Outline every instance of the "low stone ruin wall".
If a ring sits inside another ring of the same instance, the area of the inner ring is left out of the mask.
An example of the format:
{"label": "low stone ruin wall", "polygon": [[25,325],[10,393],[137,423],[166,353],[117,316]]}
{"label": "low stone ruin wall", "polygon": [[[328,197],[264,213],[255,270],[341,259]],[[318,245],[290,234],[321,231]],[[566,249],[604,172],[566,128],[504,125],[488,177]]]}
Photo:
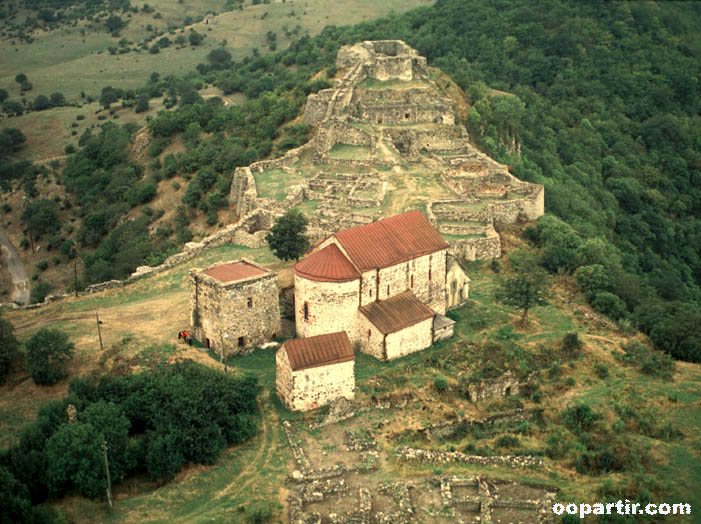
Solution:
{"label": "low stone ruin wall", "polygon": [[486,232],[486,238],[463,239],[451,240],[449,252],[459,258],[467,261],[484,260],[489,260],[501,257],[501,247],[499,235],[491,229]]}
{"label": "low stone ruin wall", "polygon": [[433,464],[439,464],[456,463],[487,465],[504,466],[516,468],[545,468],[546,464],[544,460],[538,457],[509,455],[499,456],[489,456],[469,455],[461,452],[437,451],[400,447],[396,451],[399,460],[404,462],[413,461],[427,462]]}

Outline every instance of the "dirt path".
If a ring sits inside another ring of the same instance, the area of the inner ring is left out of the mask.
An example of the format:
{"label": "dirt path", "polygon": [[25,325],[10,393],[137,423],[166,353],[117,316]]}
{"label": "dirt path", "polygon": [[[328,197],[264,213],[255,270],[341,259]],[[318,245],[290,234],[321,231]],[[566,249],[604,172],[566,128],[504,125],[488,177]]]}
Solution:
{"label": "dirt path", "polygon": [[23,265],[20,260],[16,249],[4,232],[0,231],[0,248],[7,261],[8,269],[11,276],[13,288],[11,298],[13,302],[24,305],[29,303],[30,294],[29,281]]}
{"label": "dirt path", "polygon": [[[265,410],[266,406],[259,399],[258,403],[261,414],[261,429],[256,438],[260,441],[254,456],[250,460],[246,467],[243,468],[232,482],[220,491],[216,493],[216,498],[227,497],[233,497],[245,491],[256,479],[256,473],[265,469],[270,461],[272,455],[276,453],[277,447],[271,445],[269,434],[272,429],[270,426],[271,421],[267,420],[265,413],[273,414],[275,411],[271,409]],[[272,423],[277,424],[277,416],[274,415]],[[240,481],[246,479],[243,483]]]}

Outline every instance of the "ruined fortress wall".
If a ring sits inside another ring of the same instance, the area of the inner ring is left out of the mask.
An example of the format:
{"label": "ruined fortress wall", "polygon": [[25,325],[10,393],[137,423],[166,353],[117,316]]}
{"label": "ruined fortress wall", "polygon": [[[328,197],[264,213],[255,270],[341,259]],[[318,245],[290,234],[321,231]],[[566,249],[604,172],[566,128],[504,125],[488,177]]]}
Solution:
{"label": "ruined fortress wall", "polygon": [[529,220],[534,220],[544,214],[544,190],[543,186],[535,186],[533,192],[521,199],[496,202],[491,204],[493,216],[495,220],[505,223],[515,223],[521,214]]}
{"label": "ruined fortress wall", "polygon": [[358,350],[363,353],[370,355],[380,360],[384,360],[384,336],[360,311],[357,315],[357,330]]}
{"label": "ruined fortress wall", "polygon": [[[224,283],[193,269],[190,273],[191,319],[195,336],[205,344],[208,338],[211,348],[218,352],[223,351],[224,355],[236,354],[269,341],[280,333],[280,313],[278,297],[277,277],[272,273],[238,282]],[[197,314],[199,318],[199,326],[195,324]],[[249,298],[252,304],[249,308]]]}
{"label": "ruined fortress wall", "polygon": [[471,239],[460,239],[451,241],[450,253],[459,258],[470,261],[481,260],[488,260],[501,257],[501,247],[499,235],[492,231],[485,238]]}
{"label": "ruined fortress wall", "polygon": [[[347,282],[321,282],[309,280],[295,274],[295,320],[297,332],[297,336],[305,338],[311,336],[346,331],[352,343],[356,342],[355,318],[359,302],[359,279]],[[304,307],[306,303],[308,308],[308,320],[304,319]]]}
{"label": "ruined fortress wall", "polygon": [[256,206],[257,191],[254,178],[249,167],[238,167],[234,172],[231,187],[229,194],[228,200],[238,216],[242,217],[252,211]]}
{"label": "ruined fortress wall", "polygon": [[432,343],[432,330],[433,318],[429,318],[395,333],[388,334],[386,338],[386,344],[387,360],[393,360],[404,356],[430,347]]}
{"label": "ruined fortress wall", "polygon": [[334,91],[334,89],[324,89],[315,94],[310,94],[307,98],[303,116],[303,123],[311,125],[318,125],[323,121],[329,104]]}
{"label": "ruined fortress wall", "polygon": [[471,209],[467,207],[460,207],[470,203],[464,200],[442,200],[428,203],[432,213],[436,220],[457,221],[457,222],[466,221],[471,221],[482,222],[486,224],[491,224],[492,219],[492,215],[488,205],[478,209]]}

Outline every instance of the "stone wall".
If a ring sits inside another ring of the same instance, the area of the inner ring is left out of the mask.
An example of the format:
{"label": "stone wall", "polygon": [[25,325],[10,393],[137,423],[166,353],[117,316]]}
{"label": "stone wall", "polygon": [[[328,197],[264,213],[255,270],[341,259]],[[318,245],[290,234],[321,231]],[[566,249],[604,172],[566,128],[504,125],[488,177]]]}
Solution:
{"label": "stone wall", "polygon": [[379,270],[378,299],[383,300],[410,289],[418,299],[431,308],[440,313],[444,314],[446,310],[445,281],[446,273],[446,263],[447,249],[429,255],[425,255],[418,258]]}
{"label": "stone wall", "polygon": [[358,341],[357,350],[365,354],[371,355],[379,360],[385,360],[384,344],[385,336],[362,313],[357,313],[357,339]]}
{"label": "stone wall", "polygon": [[[298,336],[303,338],[318,335],[346,331],[353,345],[358,341],[355,326],[356,315],[359,304],[359,279],[347,282],[321,282],[309,280],[295,275],[295,321]],[[308,310],[308,319],[304,319],[304,307],[306,303]]]}
{"label": "stone wall", "polygon": [[482,260],[489,260],[501,257],[501,247],[499,235],[491,228],[484,238],[466,239],[457,239],[451,241],[450,253],[461,259],[469,261]]}
{"label": "stone wall", "polygon": [[468,399],[472,402],[478,402],[497,397],[516,395],[520,394],[521,383],[516,375],[508,371],[498,378],[486,379],[477,384],[468,384]]}
{"label": "stone wall", "polygon": [[433,317],[432,317],[397,332],[393,333],[387,335],[385,340],[387,361],[390,361],[430,347],[433,341],[432,333]]}
{"label": "stone wall", "polygon": [[309,368],[296,371],[291,370],[284,343],[276,355],[276,388],[279,397],[288,409],[295,411],[306,411],[320,407],[340,398],[353,400],[355,392],[354,361],[345,362]]}
{"label": "stone wall", "polygon": [[277,275],[270,273],[239,281],[226,283],[215,279],[197,269],[192,269],[190,273],[191,322],[195,336],[204,344],[225,356],[244,352],[269,341],[280,333],[280,312],[278,298]]}

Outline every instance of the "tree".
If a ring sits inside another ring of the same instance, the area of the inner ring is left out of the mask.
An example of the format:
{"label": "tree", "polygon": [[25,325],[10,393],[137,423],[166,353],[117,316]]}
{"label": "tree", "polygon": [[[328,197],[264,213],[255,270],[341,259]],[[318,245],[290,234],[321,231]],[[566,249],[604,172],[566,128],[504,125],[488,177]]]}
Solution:
{"label": "tree", "polygon": [[81,495],[91,498],[99,498],[105,491],[106,483],[102,452],[103,439],[97,429],[90,423],[77,422],[72,424],[64,424],[50,437],[46,443],[45,453],[47,461],[46,480],[50,493],[55,496],[59,496],[71,489],[76,488]]}
{"label": "tree", "polygon": [[270,231],[266,236],[266,241],[276,257],[282,260],[299,260],[299,257],[309,249],[309,240],[305,235],[308,223],[307,220],[299,210],[294,209],[290,209],[276,221]]}
{"label": "tree", "polygon": [[15,81],[21,85],[27,83],[28,81],[28,79],[26,75],[22,73],[21,73],[17,75],[16,74]]}
{"label": "tree", "polygon": [[4,101],[7,100],[7,99],[9,95],[7,91],[7,90],[0,88],[0,103],[6,102]]}
{"label": "tree", "polygon": [[137,98],[137,99],[135,107],[135,112],[137,113],[141,113],[145,112],[149,110],[149,100],[147,96],[141,96]]}
{"label": "tree", "polygon": [[189,42],[192,46],[196,46],[200,44],[204,38],[203,34],[197,33],[197,32],[193,30],[189,33],[188,38]]}
{"label": "tree", "polygon": [[26,206],[21,215],[21,220],[26,224],[28,229],[37,237],[47,232],[50,233],[60,229],[60,223],[58,217],[58,205],[55,201],[47,199],[40,199],[31,202]]}
{"label": "tree", "polygon": [[207,56],[207,58],[214,67],[218,69],[226,68],[231,62],[232,57],[230,53],[225,49],[221,48],[216,48],[210,52]]}
{"label": "tree", "polygon": [[10,100],[3,103],[3,108],[4,112],[11,116],[19,116],[23,114],[25,108],[22,103],[14,100]]}
{"label": "tree", "polygon": [[15,337],[12,324],[7,320],[1,317],[0,318],[0,384],[2,384],[6,378],[9,367],[16,356],[19,344]]}
{"label": "tree", "polygon": [[37,96],[32,105],[32,109],[35,111],[39,111],[47,109],[51,107],[51,103],[48,97],[44,95]]}
{"label": "tree", "polygon": [[50,95],[50,101],[52,106],[55,107],[59,107],[65,105],[66,99],[65,101],[65,96],[60,92],[55,92]]}
{"label": "tree", "polygon": [[123,21],[118,15],[112,15],[106,20],[105,24],[108,30],[112,32],[118,31],[125,25]]}
{"label": "tree", "polygon": [[514,274],[501,278],[495,296],[498,301],[504,304],[516,307],[522,311],[521,323],[525,325],[528,321],[528,312],[531,307],[545,304],[546,289],[547,281],[546,273],[537,265],[535,257],[531,254],[516,250],[510,258],[514,269]]}
{"label": "tree", "polygon": [[0,158],[8,154],[18,151],[26,140],[25,136],[20,129],[14,128],[4,128],[0,133]]}
{"label": "tree", "polygon": [[66,375],[62,368],[63,364],[72,357],[74,350],[74,344],[70,342],[67,335],[59,330],[42,328],[33,335],[26,343],[26,359],[27,367],[35,383],[41,385],[53,385]]}

